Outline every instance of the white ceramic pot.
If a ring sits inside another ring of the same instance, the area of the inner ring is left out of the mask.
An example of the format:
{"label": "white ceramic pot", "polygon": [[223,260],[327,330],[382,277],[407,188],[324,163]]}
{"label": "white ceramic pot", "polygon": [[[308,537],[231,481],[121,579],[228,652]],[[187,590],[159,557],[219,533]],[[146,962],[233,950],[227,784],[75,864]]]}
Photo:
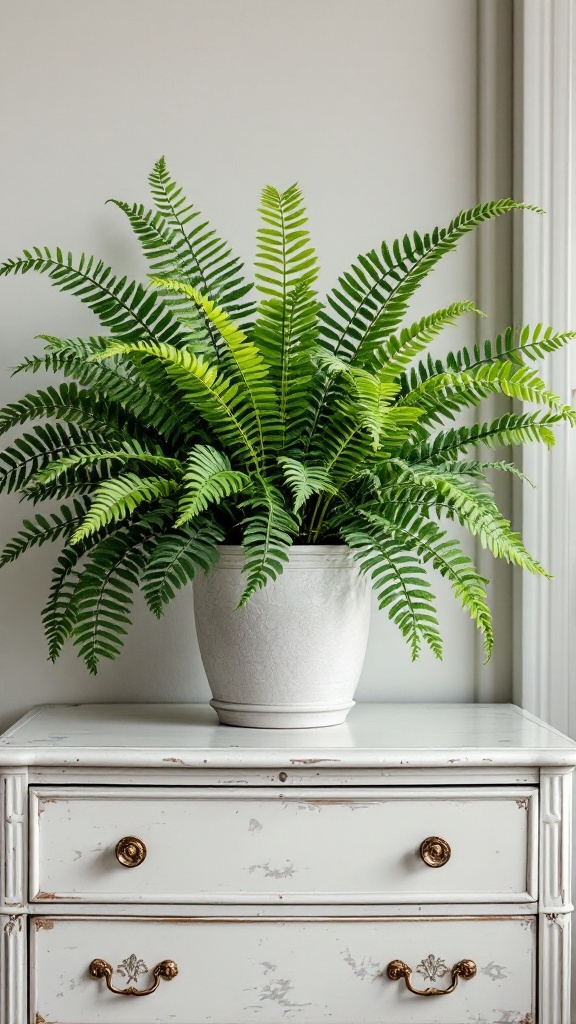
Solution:
{"label": "white ceramic pot", "polygon": [[221,558],[208,575],[198,575],[194,581],[195,618],[200,650],[213,697],[212,704],[223,724],[265,728],[307,728],[341,724],[350,710],[364,660],[370,617],[370,588],[367,578],[360,575],[348,547],[336,546],[293,546],[282,575],[252,596],[244,608],[236,608],[246,583],[243,550],[235,546],[221,546]]}

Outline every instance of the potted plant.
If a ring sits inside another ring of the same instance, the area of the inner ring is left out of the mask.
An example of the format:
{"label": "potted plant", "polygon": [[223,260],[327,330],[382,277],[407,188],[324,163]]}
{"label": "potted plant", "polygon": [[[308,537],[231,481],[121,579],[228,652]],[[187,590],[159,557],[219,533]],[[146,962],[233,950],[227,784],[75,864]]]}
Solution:
{"label": "potted plant", "polygon": [[[519,473],[513,464],[481,454],[481,449],[534,441],[553,445],[553,424],[576,417],[539,377],[532,360],[565,344],[574,334],[526,327],[438,359],[422,355],[436,336],[463,315],[478,313],[472,301],[461,301],[410,324],[408,304],[426,275],[472,228],[523,205],[505,198],[459,214],[446,229],[410,235],[360,256],[321,303],[314,289],[318,270],[299,187],[262,191],[255,274],[260,301],[254,302],[240,262],[186,199],[160,159],[149,176],[155,209],[114,201],[127,217],[150,263],[149,287],[118,277],[98,259],[37,247],[1,265],[0,275],[45,272],[56,287],[74,293],[98,315],[104,334],[86,339],[44,337],[44,353],[26,358],[15,372],[47,370],[64,375],[64,382],[32,393],[0,411],[0,431],[40,419],[0,455],[1,486],[33,502],[63,500],[58,510],[35,515],[4,549],[2,565],[50,539],[62,543],[43,617],[51,660],[70,638],[91,672],[121,650],[134,590],[140,586],[150,610],[159,617],[177,590],[193,579],[199,643],[221,722],[260,726],[311,726],[344,721],[359,677],[368,629],[370,583],[389,618],[399,627],[415,659],[424,643],[440,658],[443,652],[428,570],[445,576],[483,636],[488,657],[493,639],[485,580],[442,523],[458,521],[497,556],[535,573],[545,573],[495,504],[488,471]],[[494,393],[535,404],[535,411],[507,413],[496,420],[458,426],[458,415]]]}

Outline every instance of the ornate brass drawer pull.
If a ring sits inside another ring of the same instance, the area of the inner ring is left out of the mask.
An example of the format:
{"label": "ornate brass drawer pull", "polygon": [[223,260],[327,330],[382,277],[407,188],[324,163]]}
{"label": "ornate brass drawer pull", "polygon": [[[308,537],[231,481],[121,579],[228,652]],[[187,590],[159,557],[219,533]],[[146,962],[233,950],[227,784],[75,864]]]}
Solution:
{"label": "ornate brass drawer pull", "polygon": [[121,839],[118,843],[115,849],[115,855],[120,864],[129,868],[135,867],[141,864],[146,857],[147,853],[146,845],[141,839],[132,836],[128,836]]}
{"label": "ornate brass drawer pull", "polygon": [[388,963],[387,974],[389,979],[394,981],[404,978],[406,986],[411,993],[420,996],[441,996],[449,994],[454,991],[457,986],[459,977],[465,980],[473,979],[477,972],[477,968],[473,960],[465,959],[456,963],[452,969],[452,983],[447,989],[439,989],[431,987],[424,990],[416,990],[411,983],[412,969],[406,964],[398,959]]}
{"label": "ornate brass drawer pull", "polygon": [[178,965],[173,960],[164,960],[153,969],[154,982],[152,986],[144,991],[131,986],[125,989],[118,989],[112,983],[113,967],[103,959],[95,959],[90,963],[89,971],[92,978],[97,979],[105,978],[107,989],[114,994],[133,996],[145,996],[151,994],[157,990],[161,979],[171,980],[178,975]]}
{"label": "ornate brass drawer pull", "polygon": [[446,864],[451,856],[451,849],[449,843],[445,840],[436,836],[429,836],[421,844],[419,852],[421,858],[427,866],[434,868],[440,867]]}

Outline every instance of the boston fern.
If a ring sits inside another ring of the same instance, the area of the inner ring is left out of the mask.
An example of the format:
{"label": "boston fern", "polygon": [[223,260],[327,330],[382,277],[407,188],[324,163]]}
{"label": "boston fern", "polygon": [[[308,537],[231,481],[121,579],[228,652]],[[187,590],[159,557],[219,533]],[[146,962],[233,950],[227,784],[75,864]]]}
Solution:
{"label": "boston fern", "polygon": [[[381,606],[400,629],[416,658],[424,641],[439,658],[442,648],[428,569],[445,577],[483,635],[488,656],[493,642],[485,580],[441,522],[455,519],[496,556],[535,573],[545,573],[498,510],[488,480],[489,470],[518,473],[511,463],[483,458],[481,449],[535,442],[554,444],[553,425],[575,416],[544,384],[532,361],[566,343],[574,334],[524,328],[438,359],[421,355],[444,328],[476,310],[471,301],[458,302],[411,323],[406,319],[409,303],[422,281],[469,230],[522,205],[511,200],[491,202],[459,214],[445,229],[408,236],[360,256],[321,303],[314,288],[319,266],[308,234],[301,192],[296,184],[281,194],[269,186],[262,191],[255,274],[260,300],[255,304],[241,264],[175,184],[161,158],[149,177],[155,209],[113,201],[127,217],[150,263],[149,285],[128,281],[94,258],[38,247],[2,264],[0,275],[40,272],[95,311],[104,333],[84,340],[43,336],[44,354],[26,359],[14,372],[55,371],[64,382],[30,394],[0,411],[0,431],[40,419],[0,454],[0,486],[33,501],[66,502],[29,520],[0,556],[3,565],[51,539],[62,543],[43,616],[50,657],[54,660],[69,637],[93,673],[101,658],[117,656],[129,625],[132,594],[139,586],[151,611],[159,617],[177,590],[217,562],[219,543],[239,543],[244,547],[246,584],[241,604],[283,570],[291,544],[348,544],[371,581]],[[530,404],[537,411],[509,412],[492,421],[457,426],[458,415],[496,393]]]}

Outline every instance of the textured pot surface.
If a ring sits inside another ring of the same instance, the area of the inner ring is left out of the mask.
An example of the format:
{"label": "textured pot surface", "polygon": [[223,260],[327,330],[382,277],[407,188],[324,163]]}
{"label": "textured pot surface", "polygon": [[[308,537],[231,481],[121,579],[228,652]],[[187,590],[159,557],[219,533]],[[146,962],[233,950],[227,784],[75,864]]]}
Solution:
{"label": "textured pot surface", "polygon": [[214,698],[212,702],[222,723],[267,728],[300,728],[340,724],[350,710],[364,660],[370,616],[370,589],[367,579],[361,576],[349,550],[343,546],[296,546],[290,549],[290,558],[282,575],[252,596],[245,608],[237,607],[246,582],[243,551],[240,547],[222,546],[221,559],[208,576],[200,575],[194,581],[195,618],[201,655]]}

